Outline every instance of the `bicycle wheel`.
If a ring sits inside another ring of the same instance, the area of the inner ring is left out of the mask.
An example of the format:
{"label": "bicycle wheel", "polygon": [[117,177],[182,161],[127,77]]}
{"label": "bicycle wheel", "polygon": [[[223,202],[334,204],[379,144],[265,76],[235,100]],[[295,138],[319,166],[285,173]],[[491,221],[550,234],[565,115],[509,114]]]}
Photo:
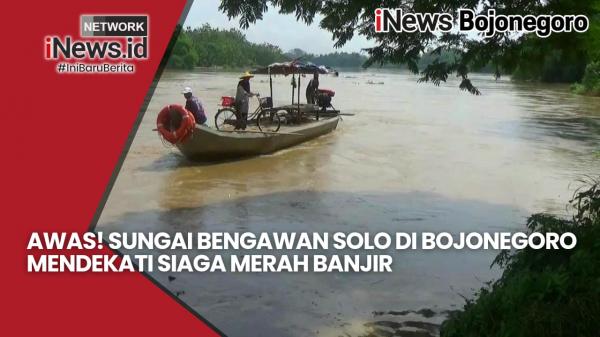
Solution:
{"label": "bicycle wheel", "polygon": [[272,110],[264,110],[257,116],[257,125],[260,131],[267,132],[277,132],[280,128],[281,124],[281,120],[279,115],[276,111]]}
{"label": "bicycle wheel", "polygon": [[230,131],[235,129],[238,123],[238,118],[237,120],[236,112],[232,109],[228,108],[224,108],[219,110],[215,116],[215,126],[217,130]]}

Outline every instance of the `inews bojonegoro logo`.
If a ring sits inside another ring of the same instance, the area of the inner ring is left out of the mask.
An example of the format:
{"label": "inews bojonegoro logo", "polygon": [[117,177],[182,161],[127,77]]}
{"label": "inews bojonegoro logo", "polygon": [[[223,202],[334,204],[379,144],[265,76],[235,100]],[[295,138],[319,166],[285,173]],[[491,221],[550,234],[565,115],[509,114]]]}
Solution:
{"label": "inews bojonegoro logo", "polygon": [[485,37],[491,37],[498,33],[534,33],[543,39],[554,33],[569,32],[583,33],[589,29],[589,18],[584,15],[510,15],[497,14],[495,9],[490,9],[477,13],[471,9],[458,9],[455,16],[449,13],[417,13],[405,12],[399,8],[377,8],[374,12],[375,16],[374,21],[375,32],[380,33],[449,32],[455,31],[462,32],[479,32]]}
{"label": "inews bojonegoro logo", "polygon": [[135,73],[135,64],[130,61],[148,59],[149,50],[148,45],[149,24],[148,15],[80,15],[80,35],[78,39],[68,35],[64,36],[50,35],[45,37],[45,45],[44,56],[46,60],[56,61],[56,72],[61,73]]}

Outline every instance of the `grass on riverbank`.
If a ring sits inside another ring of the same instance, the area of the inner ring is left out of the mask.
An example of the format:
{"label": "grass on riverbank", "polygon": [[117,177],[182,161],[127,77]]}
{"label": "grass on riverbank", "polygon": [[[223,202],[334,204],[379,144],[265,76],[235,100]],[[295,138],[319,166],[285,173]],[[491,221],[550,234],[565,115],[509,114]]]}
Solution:
{"label": "grass on riverbank", "polygon": [[501,252],[493,262],[505,269],[500,279],[479,290],[472,300],[467,300],[463,309],[452,313],[442,326],[441,337],[476,337],[515,336],[576,337],[597,336],[600,331],[600,184],[597,180],[590,182],[589,187],[578,191],[571,202],[575,214],[572,219],[562,219],[548,214],[534,214],[527,221],[527,232],[573,232],[579,241],[573,250],[540,250],[526,249],[515,252]]}

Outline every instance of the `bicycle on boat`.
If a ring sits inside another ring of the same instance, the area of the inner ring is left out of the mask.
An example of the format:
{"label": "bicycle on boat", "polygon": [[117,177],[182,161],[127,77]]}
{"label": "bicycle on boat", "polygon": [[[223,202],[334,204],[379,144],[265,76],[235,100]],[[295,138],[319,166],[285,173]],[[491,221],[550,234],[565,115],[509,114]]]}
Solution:
{"label": "bicycle on boat", "polygon": [[[267,97],[261,98],[259,94],[257,94],[258,106],[253,112],[248,114],[247,119],[248,125],[256,123],[256,125],[260,131],[272,133],[279,131],[282,118],[276,109],[274,109],[271,97]],[[215,116],[215,126],[217,130],[224,131],[233,131],[240,127],[241,117],[238,113],[235,107],[235,101],[234,97],[226,96],[222,96],[221,103],[222,108],[218,110]]]}

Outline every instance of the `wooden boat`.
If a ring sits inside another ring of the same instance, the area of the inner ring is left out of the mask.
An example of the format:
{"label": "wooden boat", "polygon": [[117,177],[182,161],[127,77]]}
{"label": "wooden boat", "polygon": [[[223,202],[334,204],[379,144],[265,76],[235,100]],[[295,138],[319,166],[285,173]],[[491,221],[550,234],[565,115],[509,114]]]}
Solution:
{"label": "wooden boat", "polygon": [[328,133],[336,129],[340,118],[336,116],[294,126],[282,128],[279,132],[272,133],[257,131],[220,131],[204,126],[196,126],[191,136],[183,142],[176,145],[183,155],[187,158],[194,161],[214,161],[247,157],[272,153],[282,149],[290,147]]}
{"label": "wooden boat", "polygon": [[[329,73],[326,67],[300,63],[297,59],[290,62],[272,64],[264,68],[256,70],[252,73],[269,75],[270,97],[273,98],[273,90],[272,75],[293,75],[293,84],[297,75],[297,85],[292,85],[292,104],[285,106],[273,107],[271,102],[268,106],[264,107],[259,99],[259,108],[264,108],[277,113],[284,110],[286,119],[300,123],[294,126],[285,127],[275,132],[266,132],[254,130],[242,131],[229,131],[219,130],[217,124],[215,129],[205,126],[196,126],[192,129],[185,129],[185,122],[175,131],[167,130],[166,126],[168,122],[167,118],[157,120],[157,129],[161,134],[175,140],[174,144],[187,159],[195,161],[215,161],[247,157],[272,153],[315,138],[335,130],[342,114],[331,105],[331,98],[335,93],[331,90],[322,90],[328,93],[329,101],[317,105],[300,103],[301,85],[301,74]],[[230,105],[222,103],[223,111],[232,109]],[[170,114],[174,106],[168,106],[162,109]],[[297,89],[297,99],[294,104],[295,89]],[[185,113],[181,118],[185,119]]]}

